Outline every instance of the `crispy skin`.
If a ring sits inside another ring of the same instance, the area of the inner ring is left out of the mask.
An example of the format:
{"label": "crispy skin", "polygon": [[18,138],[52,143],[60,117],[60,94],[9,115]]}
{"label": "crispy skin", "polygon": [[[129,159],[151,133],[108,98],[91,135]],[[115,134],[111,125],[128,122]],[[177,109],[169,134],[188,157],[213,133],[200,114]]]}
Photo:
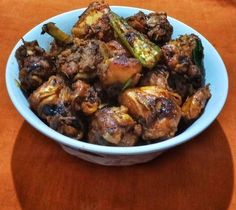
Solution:
{"label": "crispy skin", "polygon": [[185,101],[182,107],[182,115],[185,120],[193,120],[198,118],[204,109],[207,102],[211,96],[209,85],[205,86],[206,87],[201,88],[195,93]]}
{"label": "crispy skin", "polygon": [[95,38],[100,40],[107,41],[112,40],[114,37],[109,21],[108,14],[110,11],[109,5],[104,3],[96,2],[92,2],[85,11],[79,18],[79,19],[72,29],[72,36],[84,39],[88,39]]}
{"label": "crispy skin", "polygon": [[141,126],[134,121],[127,113],[127,108],[123,106],[119,107],[110,107],[104,108],[96,112],[96,113],[91,122],[88,137],[89,142],[91,143],[103,145],[124,146],[133,146],[136,144],[139,137],[141,133]]}
{"label": "crispy skin", "polygon": [[90,115],[97,111],[99,104],[100,104],[100,100],[97,95],[93,87],[81,80],[77,80],[73,85],[73,90],[74,88],[71,98],[72,96],[72,106],[74,111],[79,112],[77,111],[81,111],[86,115]]}
{"label": "crispy skin", "polygon": [[117,98],[124,85],[128,82],[131,87],[137,84],[141,75],[140,73],[142,69],[142,65],[137,59],[129,57],[130,56],[121,44],[114,40],[107,43],[100,42],[100,51],[103,56],[103,60],[98,66],[98,74],[101,85],[108,96],[108,98]]}
{"label": "crispy skin", "polygon": [[142,33],[146,34],[150,40],[159,45],[162,45],[169,41],[173,32],[173,28],[169,22],[167,18],[167,14],[164,12],[159,12],[151,13],[147,15],[140,11],[141,12],[139,12],[133,16],[127,18],[127,20],[128,24],[132,26],[134,28]]}
{"label": "crispy skin", "polygon": [[128,108],[130,115],[140,123],[141,123],[143,130],[142,136],[143,140],[149,140],[153,141],[156,140],[167,139],[173,136],[177,130],[177,128],[181,115],[181,110],[179,105],[181,102],[181,98],[176,94],[170,92],[166,90],[160,89],[155,86],[148,86],[144,87],[128,89],[120,95],[120,103]]}
{"label": "crispy skin", "polygon": [[53,61],[49,54],[48,54],[43,50],[45,49],[40,48],[37,41],[27,42],[24,41],[24,44],[17,49],[15,55],[18,62],[19,68],[20,69],[19,76],[20,84],[22,89],[28,94],[29,94],[36,89],[46,81],[51,75],[55,73],[55,66]]}
{"label": "crispy skin", "polygon": [[138,81],[140,73],[142,69],[142,65],[141,64],[137,59],[133,58],[128,58],[125,56],[117,56],[115,57],[114,57],[104,61],[103,63],[99,65],[99,77],[101,82],[104,86],[108,86],[118,84],[123,84],[128,80],[133,78],[133,83],[131,84],[135,85]]}
{"label": "crispy skin", "polygon": [[56,104],[54,105],[60,104],[60,106],[64,108],[66,104],[70,103],[70,89],[65,86],[64,81],[61,77],[55,76],[51,76],[47,82],[46,82],[42,85],[29,96],[29,100],[31,108],[39,114],[41,118],[46,119],[47,115],[45,116],[43,111],[43,107],[45,104],[49,105],[50,104]]}
{"label": "crispy skin", "polygon": [[81,139],[83,135],[82,126],[81,122],[76,115],[71,112],[70,103],[71,105],[71,91],[65,84],[62,78],[57,76],[51,76],[48,81],[43,84],[30,95],[28,99],[31,107],[37,114],[40,118],[44,120],[49,126],[61,133],[76,139]]}

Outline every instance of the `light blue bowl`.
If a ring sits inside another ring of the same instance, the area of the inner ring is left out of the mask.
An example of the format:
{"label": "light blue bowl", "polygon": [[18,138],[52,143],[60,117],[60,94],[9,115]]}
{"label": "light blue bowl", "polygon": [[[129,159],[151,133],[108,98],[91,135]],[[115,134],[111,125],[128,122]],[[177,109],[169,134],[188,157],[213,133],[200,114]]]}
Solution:
{"label": "light blue bowl", "polygon": [[[205,82],[210,84],[212,96],[208,102],[204,112],[198,120],[197,120],[182,133],[172,138],[162,142],[143,146],[125,147],[112,147],[90,144],[67,137],[53,130],[44,123],[31,111],[27,100],[20,89],[16,84],[16,80],[18,80],[18,75],[19,71],[17,62],[15,58],[15,50],[22,44],[22,40],[18,42],[12,51],[9,57],[6,68],[6,84],[9,95],[14,105],[18,111],[25,119],[25,120],[42,133],[61,144],[63,149],[70,153],[88,161],[105,165],[130,165],[148,161],[154,158],[159,154],[168,149],[183,143],[191,139],[200,133],[210,125],[216,118],[222,109],[227,98],[228,86],[228,80],[226,68],[219,54],[206,38],[190,27],[183,23],[173,18],[169,17],[170,22],[174,28],[173,38],[177,37],[180,35],[193,33],[199,36],[204,47],[204,64],[206,72]],[[49,35],[40,35],[42,25],[50,21],[56,23],[59,28],[69,33],[71,28],[77,20],[79,15],[84,11],[84,7],[83,9],[74,10],[51,18],[38,25],[22,37],[27,41],[37,40],[41,46],[47,49],[52,39]],[[126,17],[132,15],[140,10],[148,14],[150,11],[138,8],[115,6],[111,9],[121,16]]]}

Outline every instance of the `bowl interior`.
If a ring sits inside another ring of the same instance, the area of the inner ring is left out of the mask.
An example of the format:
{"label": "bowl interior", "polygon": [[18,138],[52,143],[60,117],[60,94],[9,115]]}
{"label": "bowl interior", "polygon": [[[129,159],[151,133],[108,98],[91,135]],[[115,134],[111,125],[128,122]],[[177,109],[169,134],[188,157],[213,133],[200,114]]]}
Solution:
{"label": "bowl interior", "polygon": [[[197,120],[182,133],[172,138],[162,142],[143,146],[137,146],[125,148],[123,147],[110,147],[90,144],[85,142],[74,140],[55,131],[42,122],[31,110],[27,100],[18,86],[16,81],[18,80],[18,65],[14,55],[17,48],[22,44],[21,40],[18,42],[10,54],[6,69],[6,83],[9,95],[14,105],[20,114],[35,128],[49,137],[61,143],[76,149],[80,149],[96,153],[111,154],[137,154],[161,151],[182,143],[194,137],[208,127],[214,120],[220,112],[226,100],[228,89],[228,81],[227,72],[223,62],[219,54],[206,38],[205,38],[199,33],[185,24],[173,18],[168,17],[170,22],[174,28],[173,39],[180,35],[193,33],[199,36],[202,41],[204,48],[204,64],[206,73],[205,78],[206,83],[210,83],[210,87],[212,95],[206,107],[204,112],[198,120]],[[79,15],[85,10],[83,9],[78,9],[51,18],[38,25],[26,34],[23,36],[24,40],[29,41],[36,39],[43,48],[48,49],[49,45],[52,39],[49,35],[40,35],[42,25],[47,22],[55,22],[57,26],[69,34],[72,27],[77,20]],[[112,9],[121,16],[126,17],[135,14],[140,10],[146,13],[152,12],[147,10],[137,8],[113,6]]]}

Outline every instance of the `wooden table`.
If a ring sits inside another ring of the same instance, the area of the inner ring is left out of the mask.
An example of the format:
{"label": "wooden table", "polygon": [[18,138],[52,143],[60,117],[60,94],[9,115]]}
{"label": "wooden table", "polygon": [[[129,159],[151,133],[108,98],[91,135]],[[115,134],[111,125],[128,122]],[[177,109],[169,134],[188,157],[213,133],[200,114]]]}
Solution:
{"label": "wooden table", "polygon": [[236,167],[236,100],[232,97],[236,90],[236,5],[235,1],[225,0],[180,0],[175,1],[161,0],[150,0],[146,1],[132,0],[121,1],[117,0],[107,1],[112,5],[124,5],[147,8],[153,10],[161,10],[193,27],[205,36],[217,49],[221,55],[228,70],[230,86],[228,100],[222,112],[215,122],[203,133],[191,141],[167,152],[150,163],[128,167],[107,167],[91,164],[66,154],[58,145],[35,130],[19,115],[13,106],[7,94],[4,75],[6,62],[9,54],[16,42],[31,28],[47,18],[69,10],[87,6],[89,1],[81,0],[60,1],[50,0],[46,1],[20,0],[0,0],[0,64],[1,68],[0,89],[0,210],[7,210],[61,210],[71,210],[75,209],[88,210],[94,209],[99,210],[109,209],[116,210],[141,210],[145,209],[162,210],[211,210],[236,209],[235,178],[234,171]]}

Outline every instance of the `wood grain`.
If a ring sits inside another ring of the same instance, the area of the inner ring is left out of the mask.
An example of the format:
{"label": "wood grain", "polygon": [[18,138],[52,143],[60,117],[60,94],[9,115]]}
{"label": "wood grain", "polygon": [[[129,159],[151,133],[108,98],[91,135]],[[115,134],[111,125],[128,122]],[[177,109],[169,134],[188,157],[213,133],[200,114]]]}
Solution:
{"label": "wood grain", "polygon": [[0,79],[0,184],[0,210],[71,210],[75,209],[88,210],[120,209],[125,210],[162,209],[169,210],[215,210],[236,209],[235,181],[236,153],[236,101],[233,96],[236,90],[236,85],[234,81],[236,77],[236,1],[216,0],[189,1],[185,0],[180,1],[154,0],[145,1],[131,0],[127,1],[115,0],[106,1],[112,5],[124,5],[147,8],[153,10],[161,10],[193,27],[205,36],[217,49],[221,55],[227,67],[229,76],[229,94],[227,102],[222,112],[216,121],[203,133],[191,141],[167,152],[149,163],[130,167],[104,167],[82,161],[63,152],[60,146],[38,132],[25,122],[12,105],[6,91],[4,73],[7,59],[15,43],[30,29],[42,21],[50,17],[66,11],[87,6],[90,1],[65,1],[45,0],[39,1],[27,0],[17,1],[0,0],[0,29],[1,33],[0,40],[0,64],[2,75]]}

